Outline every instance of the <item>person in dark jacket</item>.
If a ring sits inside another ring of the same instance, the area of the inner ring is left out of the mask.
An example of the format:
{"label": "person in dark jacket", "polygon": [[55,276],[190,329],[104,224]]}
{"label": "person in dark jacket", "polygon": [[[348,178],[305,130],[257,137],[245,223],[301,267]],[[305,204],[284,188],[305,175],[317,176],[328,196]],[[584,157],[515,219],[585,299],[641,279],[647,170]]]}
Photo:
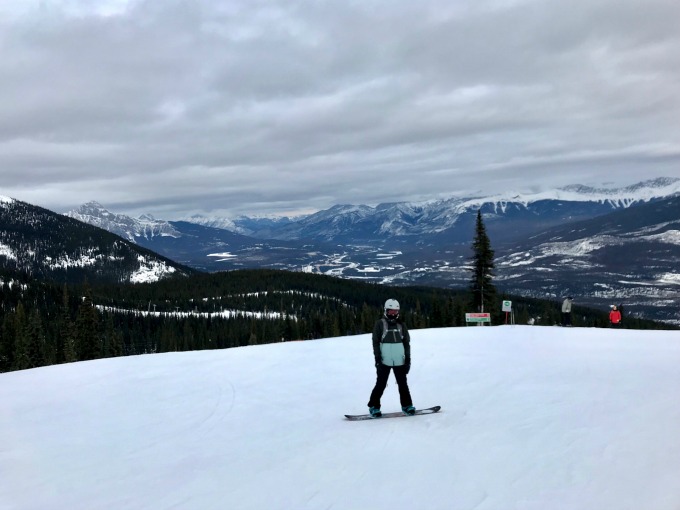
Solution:
{"label": "person in dark jacket", "polygon": [[410,336],[405,324],[400,320],[400,306],[397,300],[389,299],[385,302],[383,317],[377,320],[374,326],[372,338],[374,359],[377,375],[376,383],[371,393],[368,404],[370,414],[374,417],[381,417],[381,398],[386,387],[390,373],[393,370],[398,386],[402,411],[406,414],[413,415],[415,411],[407,381],[407,375],[410,370],[411,361],[410,348]]}

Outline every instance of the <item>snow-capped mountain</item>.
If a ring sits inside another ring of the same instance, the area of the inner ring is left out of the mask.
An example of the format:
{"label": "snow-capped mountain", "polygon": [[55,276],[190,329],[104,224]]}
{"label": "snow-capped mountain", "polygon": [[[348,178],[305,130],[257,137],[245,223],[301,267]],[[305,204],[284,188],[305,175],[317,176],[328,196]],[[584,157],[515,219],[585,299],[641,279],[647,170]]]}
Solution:
{"label": "snow-capped mountain", "polygon": [[608,215],[551,229],[502,250],[496,261],[498,280],[501,285],[508,285],[518,294],[527,296],[550,295],[558,297],[570,294],[578,297],[582,303],[595,304],[625,302],[633,311],[673,322],[680,322],[677,306],[680,296],[680,196],[676,196],[614,212]]}
{"label": "snow-capped mountain", "polygon": [[180,237],[180,234],[167,221],[157,220],[150,214],[143,215],[138,218],[133,218],[125,215],[113,213],[105,209],[102,205],[95,201],[91,201],[68,213],[64,215],[106,230],[134,243],[139,239],[151,239],[158,236]]}
{"label": "snow-capped mountain", "polygon": [[[623,188],[599,189],[577,185],[548,192],[521,195],[512,194],[473,198],[453,198],[420,203],[395,203],[376,206],[339,205],[302,218],[271,220],[238,218],[233,221],[236,226],[252,233],[253,237],[187,222],[167,222],[177,236],[135,236],[136,242],[171,259],[201,270],[210,271],[260,267],[300,270],[382,283],[433,285],[451,287],[466,286],[469,278],[467,268],[477,209],[482,211],[486,227],[497,257],[497,282],[502,289],[514,294],[559,298],[567,293],[577,294],[582,302],[601,307],[624,298],[636,303],[637,311],[646,317],[680,322],[670,300],[677,299],[680,278],[676,266],[679,255],[672,221],[680,221],[680,179],[658,179]],[[108,212],[104,219],[89,215],[90,221],[103,226],[109,216],[120,217],[115,224],[128,224],[133,221]],[[666,227],[657,218],[656,205],[667,211]],[[612,221],[620,230],[611,230]]]}
{"label": "snow-capped mountain", "polygon": [[192,270],[108,232],[57,213],[19,201],[3,197],[0,201],[0,267],[14,271],[21,271],[37,277],[67,282],[98,281],[135,283],[153,281],[173,276],[190,274]]}
{"label": "snow-capped mountain", "polygon": [[294,221],[287,217],[274,217],[256,216],[254,217],[242,216],[232,219],[221,217],[212,217],[196,214],[185,217],[182,221],[213,228],[223,229],[244,235],[250,236],[257,232],[263,233],[261,237],[266,238],[272,237],[266,235],[266,230],[275,229],[286,225]]}
{"label": "snow-capped mountain", "polygon": [[[412,237],[435,236],[446,232],[448,242],[465,242],[477,211],[481,209],[487,222],[487,227],[496,239],[503,240],[527,234],[567,222],[587,219],[619,209],[680,193],[680,179],[660,178],[621,188],[595,188],[579,185],[531,194],[506,193],[497,195],[442,199],[423,202],[402,202],[381,204],[374,207],[365,205],[338,205],[301,218],[268,224],[258,228],[257,222],[250,221],[248,234],[261,239],[308,240],[345,243],[350,242],[384,241],[397,237]],[[233,221],[236,228],[240,228],[244,219],[240,218]]]}
{"label": "snow-capped mountain", "polygon": [[247,235],[249,233],[244,229],[236,225],[232,219],[217,217],[212,218],[202,215],[196,214],[185,217],[182,221],[213,228],[217,228],[227,230],[238,233]]}
{"label": "snow-capped mountain", "polygon": [[116,234],[172,260],[201,271],[215,271],[238,268],[277,267],[306,267],[314,263],[319,253],[334,253],[333,249],[321,246],[321,243],[278,240],[261,240],[228,230],[185,221],[171,221],[157,220],[150,215],[144,215],[137,218],[111,212],[96,202],[90,202],[75,210],[65,214],[65,216]]}
{"label": "snow-capped mountain", "polygon": [[[431,241],[437,244],[437,238],[444,234],[447,242],[466,242],[477,211],[481,209],[490,232],[496,240],[503,241],[569,222],[588,219],[616,210],[680,193],[680,179],[658,178],[622,188],[599,188],[577,185],[536,193],[520,194],[509,192],[505,194],[413,202],[384,203],[376,206],[360,205],[336,205],[328,209],[296,218],[270,218],[241,216],[233,219],[198,215],[187,217],[184,221],[202,226],[226,230],[258,239],[297,240],[338,243],[384,242],[401,237],[422,237],[434,236]],[[110,231],[132,241],[151,240],[159,236],[181,237],[182,233],[177,228],[177,222],[158,220],[149,215],[136,218],[110,212],[97,202],[90,202],[65,215]]]}

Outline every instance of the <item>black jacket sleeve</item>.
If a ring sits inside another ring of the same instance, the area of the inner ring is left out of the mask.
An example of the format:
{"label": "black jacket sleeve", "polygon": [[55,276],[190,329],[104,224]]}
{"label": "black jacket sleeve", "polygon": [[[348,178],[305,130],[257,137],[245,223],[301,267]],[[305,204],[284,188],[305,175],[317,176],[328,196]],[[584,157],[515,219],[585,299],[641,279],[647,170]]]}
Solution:
{"label": "black jacket sleeve", "polygon": [[382,339],[382,330],[383,326],[382,324],[382,320],[378,320],[374,325],[372,337],[373,351],[376,364],[382,362],[382,356],[380,350],[380,343]]}
{"label": "black jacket sleeve", "polygon": [[406,324],[402,323],[402,327],[403,343],[405,351],[405,361],[406,365],[410,365],[411,363],[410,337]]}

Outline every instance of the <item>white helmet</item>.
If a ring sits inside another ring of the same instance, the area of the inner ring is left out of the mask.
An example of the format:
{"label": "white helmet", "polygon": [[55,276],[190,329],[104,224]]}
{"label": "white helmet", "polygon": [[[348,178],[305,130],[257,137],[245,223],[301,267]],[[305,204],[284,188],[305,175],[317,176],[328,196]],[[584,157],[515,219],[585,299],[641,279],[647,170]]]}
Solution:
{"label": "white helmet", "polygon": [[384,305],[384,313],[385,317],[393,320],[399,317],[400,306],[398,301],[394,299],[388,299]]}

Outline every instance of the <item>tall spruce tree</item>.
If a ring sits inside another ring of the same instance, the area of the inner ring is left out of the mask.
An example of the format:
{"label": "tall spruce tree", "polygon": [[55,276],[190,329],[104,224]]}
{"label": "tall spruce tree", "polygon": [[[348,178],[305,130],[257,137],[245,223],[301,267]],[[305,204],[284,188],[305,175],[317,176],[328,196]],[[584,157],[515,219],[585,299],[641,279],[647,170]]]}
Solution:
{"label": "tall spruce tree", "polygon": [[471,271],[472,275],[470,282],[470,290],[472,294],[472,305],[474,309],[481,312],[493,310],[492,306],[495,302],[496,294],[496,290],[492,282],[494,265],[494,253],[482,219],[481,210],[478,210],[476,221],[475,234],[472,247],[473,251]]}
{"label": "tall spruce tree", "polygon": [[12,369],[14,362],[16,332],[14,312],[5,313],[2,323],[2,330],[0,333],[0,372],[8,371]]}
{"label": "tall spruce tree", "polygon": [[14,330],[16,335],[15,340],[15,349],[13,365],[13,370],[19,370],[31,368],[34,366],[30,355],[30,342],[27,327],[27,320],[25,308],[21,302],[19,302],[16,309]]}
{"label": "tall spruce tree", "polygon": [[82,301],[79,307],[75,325],[76,335],[76,348],[79,360],[91,360],[100,358],[102,354],[101,341],[99,334],[99,314],[92,301],[91,291],[88,285],[84,285]]}
{"label": "tall spruce tree", "polygon": [[62,359],[67,363],[78,361],[75,326],[71,318],[68,289],[64,284],[62,298],[62,305],[60,309],[59,322],[59,347],[62,352]]}

